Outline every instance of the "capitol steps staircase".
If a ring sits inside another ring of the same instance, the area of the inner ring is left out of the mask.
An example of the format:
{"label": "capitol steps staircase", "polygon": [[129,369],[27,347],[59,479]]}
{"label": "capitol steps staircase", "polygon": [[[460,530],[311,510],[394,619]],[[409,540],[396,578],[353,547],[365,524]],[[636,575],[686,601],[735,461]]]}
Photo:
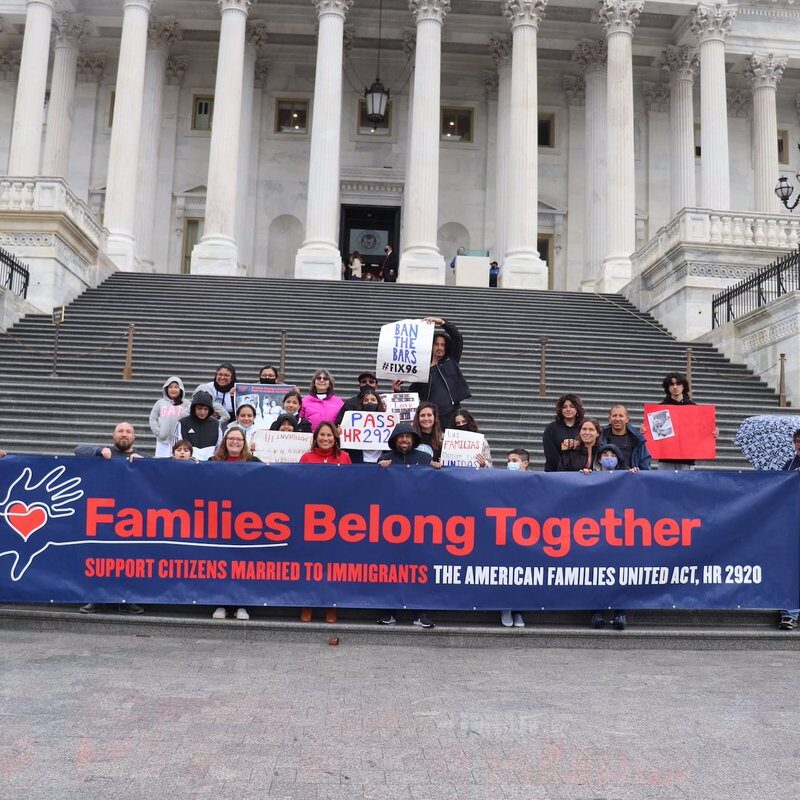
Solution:
{"label": "capitol steps staircase", "polygon": [[[379,325],[399,318],[435,315],[457,323],[465,338],[462,366],[474,396],[466,403],[490,441],[496,464],[503,464],[506,450],[520,445],[531,451],[535,467],[542,468],[541,432],[552,417],[555,397],[570,390],[582,396],[589,414],[605,420],[610,402],[625,402],[638,425],[643,403],[661,399],[660,381],[669,370],[684,371],[686,343],[677,342],[649,316],[639,312],[621,296],[380,284],[119,273],[70,304],[60,331],[58,377],[51,377],[53,328],[49,315],[28,316],[0,338],[0,447],[15,453],[67,454],[77,442],[107,442],[115,422],[126,418],[137,426],[137,445],[147,454],[155,445],[146,420],[166,376],[180,374],[189,390],[212,377],[218,361],[234,362],[241,381],[256,381],[260,366],[278,361],[280,330],[287,331],[287,378],[305,392],[315,368],[331,369],[342,397],[353,394],[357,372],[374,366]],[[701,466],[726,469],[748,468],[732,439],[743,417],[759,413],[781,413],[776,394],[744,367],[730,363],[709,345],[693,343],[693,398],[718,405],[718,460]],[[135,324],[133,379],[121,380],[126,345],[124,335],[129,323]],[[547,393],[539,397],[539,337],[547,337]]]}

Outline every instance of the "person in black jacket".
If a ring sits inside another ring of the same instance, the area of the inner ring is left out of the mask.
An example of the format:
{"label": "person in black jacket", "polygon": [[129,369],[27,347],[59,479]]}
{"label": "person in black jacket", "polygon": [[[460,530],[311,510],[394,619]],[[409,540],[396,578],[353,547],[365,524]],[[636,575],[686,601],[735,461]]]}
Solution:
{"label": "person in black jacket", "polygon": [[[470,389],[460,369],[460,362],[463,351],[463,338],[455,324],[446,322],[443,318],[428,317],[424,320],[440,326],[445,330],[434,335],[429,380],[425,383],[412,383],[407,391],[419,393],[420,399],[433,403],[438,407],[441,429],[445,429],[452,426],[453,419],[462,401],[471,397]],[[393,390],[397,392],[402,390],[402,381],[396,381],[393,385]]]}
{"label": "person in black jacket", "polygon": [[580,426],[579,439],[579,446],[562,450],[559,457],[557,471],[579,471],[585,473],[590,472],[597,468],[596,459],[599,444],[602,433],[601,424],[595,419],[585,419]]}
{"label": "person in black jacket", "polygon": [[182,440],[188,440],[194,448],[194,456],[202,461],[208,460],[213,454],[221,440],[222,430],[219,421],[213,417],[213,399],[210,393],[202,390],[195,392],[192,400],[189,415],[180,419],[176,426],[173,438],[173,443]]}
{"label": "person in black jacket", "polygon": [[398,274],[398,264],[397,257],[394,253],[391,245],[387,244],[384,249],[385,257],[380,268],[380,274],[384,282],[396,282]]}
{"label": "person in black jacket", "polygon": [[559,459],[563,451],[572,450],[579,447],[581,443],[579,433],[585,414],[584,408],[581,400],[576,394],[568,393],[558,398],[555,408],[555,419],[545,427],[542,437],[543,448],[545,457],[545,471],[557,471],[559,467]]}
{"label": "person in black jacket", "polygon": [[418,449],[421,440],[419,435],[410,424],[405,422],[396,425],[388,441],[390,450],[383,454],[378,463],[380,467],[387,468],[394,464],[399,464],[407,466],[426,466],[431,465],[431,456],[426,452]]}
{"label": "person in black jacket", "polygon": [[341,422],[346,411],[350,411],[359,410],[362,399],[362,394],[367,390],[377,391],[377,378],[372,371],[366,370],[358,375],[357,380],[359,389],[358,393],[345,400],[342,408],[339,413],[336,421],[337,425],[341,425]]}

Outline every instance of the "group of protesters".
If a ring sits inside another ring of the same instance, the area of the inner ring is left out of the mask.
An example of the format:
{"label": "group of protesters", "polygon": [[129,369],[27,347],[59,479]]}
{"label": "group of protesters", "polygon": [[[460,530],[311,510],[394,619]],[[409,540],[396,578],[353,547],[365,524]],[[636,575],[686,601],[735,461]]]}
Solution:
{"label": "group of protesters", "polygon": [[[270,430],[311,433],[311,448],[300,457],[300,463],[347,465],[355,463],[373,463],[384,469],[399,465],[441,468],[444,431],[450,428],[479,432],[478,421],[462,404],[472,394],[460,366],[464,340],[456,325],[436,316],[425,319],[440,329],[434,334],[428,381],[403,388],[402,382],[394,381],[391,391],[417,393],[420,401],[410,422],[396,423],[388,439],[388,449],[343,449],[339,430],[346,411],[378,412],[385,410],[375,372],[366,369],[357,376],[358,391],[346,400],[337,394],[334,376],[327,369],[317,369],[305,395],[293,387],[283,395],[282,406]],[[211,381],[198,385],[189,398],[179,376],[168,377],[150,415],[150,426],[157,439],[155,457],[180,461],[260,462],[254,438],[257,410],[251,402],[236,402],[237,371],[228,362],[219,364]],[[617,402],[609,407],[607,423],[588,417],[579,395],[569,392],[557,398],[554,420],[545,427],[542,437],[545,471],[593,472],[623,470],[637,472],[654,468],[642,427],[632,425],[627,407]],[[114,430],[110,446],[77,445],[75,455],[135,459],[143,456],[135,450],[135,430],[129,422],[120,422]],[[687,377],[674,371],[664,378],[662,405],[694,405]],[[505,465],[511,471],[527,471],[532,468],[529,450],[517,446],[506,454]],[[613,610],[609,621],[603,611],[595,611],[590,624],[598,629],[609,623],[619,631],[626,627],[625,611]],[[276,385],[281,377],[275,367],[267,365],[259,371],[258,383]],[[522,627],[525,623],[521,611],[501,610],[502,625]],[[479,469],[493,467],[491,450],[485,440],[473,466]],[[790,630],[796,627],[798,610],[782,611],[779,627]],[[693,469],[693,461],[659,461],[663,469]],[[415,612],[413,623],[424,628],[435,627],[427,612]],[[784,469],[800,468],[800,430],[795,435],[796,456]],[[396,623],[396,613],[388,610],[378,621],[383,624]],[[249,619],[247,609],[240,607],[233,614],[238,619]],[[336,610],[332,608],[326,611],[326,621],[336,622]],[[220,607],[212,615],[218,619],[227,617],[227,609]],[[312,609],[303,608],[300,619],[310,622]],[[141,606],[127,603],[126,611],[141,613]],[[80,609],[88,614],[96,609],[91,602]]]}

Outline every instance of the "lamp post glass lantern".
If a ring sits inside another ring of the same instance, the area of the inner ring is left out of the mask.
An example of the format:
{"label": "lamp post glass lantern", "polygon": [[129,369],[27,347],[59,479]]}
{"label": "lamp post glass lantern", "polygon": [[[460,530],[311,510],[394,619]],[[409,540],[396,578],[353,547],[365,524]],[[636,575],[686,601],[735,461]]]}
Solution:
{"label": "lamp post glass lantern", "polygon": [[380,67],[382,32],[382,4],[383,0],[380,0],[379,7],[378,34],[377,54],[376,77],[374,82],[369,88],[365,88],[365,95],[367,107],[367,119],[374,125],[378,125],[384,121],[389,97],[389,91],[385,88],[380,79]]}
{"label": "lamp post glass lantern", "polygon": [[[794,189],[789,180],[786,176],[780,176],[774,191],[776,195],[781,202],[789,211],[793,211],[797,207],[800,202],[800,193],[793,203],[790,205],[789,200],[791,199]],[[796,179],[800,185],[800,169],[796,174]],[[800,150],[800,143],[798,143],[798,150]]]}

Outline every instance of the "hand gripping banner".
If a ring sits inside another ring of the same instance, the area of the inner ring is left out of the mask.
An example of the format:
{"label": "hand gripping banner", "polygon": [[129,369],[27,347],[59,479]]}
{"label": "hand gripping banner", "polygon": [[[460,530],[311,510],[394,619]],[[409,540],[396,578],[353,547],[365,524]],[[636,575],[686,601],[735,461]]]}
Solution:
{"label": "hand gripping banner", "polygon": [[0,599],[4,602],[106,602],[447,609],[750,608],[798,608],[800,477],[795,473],[654,472],[573,474],[527,473],[459,468],[298,465],[228,464],[114,459],[7,457],[0,460]]}

